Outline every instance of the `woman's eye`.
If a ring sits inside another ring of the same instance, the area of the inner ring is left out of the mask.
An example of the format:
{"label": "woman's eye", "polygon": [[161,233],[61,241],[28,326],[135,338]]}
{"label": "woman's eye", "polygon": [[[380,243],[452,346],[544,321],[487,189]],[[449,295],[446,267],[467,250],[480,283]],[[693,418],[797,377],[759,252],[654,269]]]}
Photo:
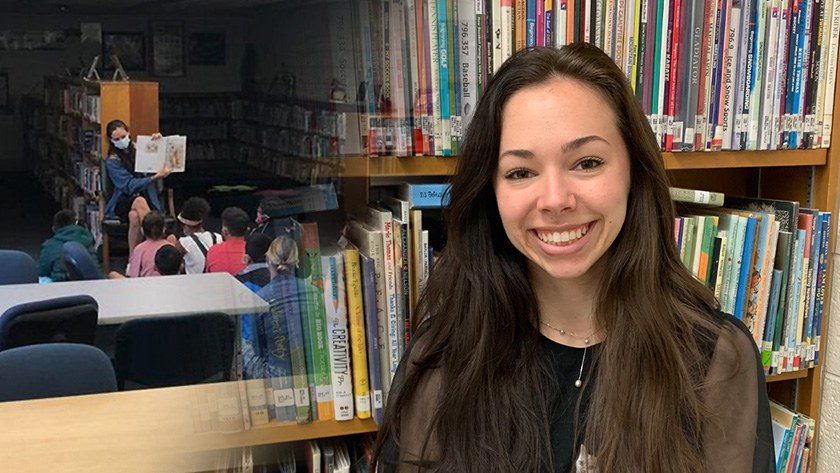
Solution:
{"label": "woman's eye", "polygon": [[505,179],[515,180],[524,179],[531,176],[531,172],[525,169],[514,169],[505,174]]}
{"label": "woman's eye", "polygon": [[592,157],[586,158],[580,161],[576,167],[584,171],[592,171],[594,170],[603,164],[603,161],[597,158]]}

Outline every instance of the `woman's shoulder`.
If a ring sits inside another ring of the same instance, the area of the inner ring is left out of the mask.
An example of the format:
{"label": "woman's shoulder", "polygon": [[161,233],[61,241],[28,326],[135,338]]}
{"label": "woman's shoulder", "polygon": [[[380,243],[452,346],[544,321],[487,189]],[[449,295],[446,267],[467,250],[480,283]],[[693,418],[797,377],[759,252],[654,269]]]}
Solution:
{"label": "woman's shoulder", "polygon": [[743,321],[729,314],[717,311],[714,315],[720,323],[720,328],[711,355],[709,375],[713,377],[715,373],[729,372],[731,376],[733,370],[738,374],[753,376],[759,371],[763,373],[763,368],[760,354],[755,339]]}

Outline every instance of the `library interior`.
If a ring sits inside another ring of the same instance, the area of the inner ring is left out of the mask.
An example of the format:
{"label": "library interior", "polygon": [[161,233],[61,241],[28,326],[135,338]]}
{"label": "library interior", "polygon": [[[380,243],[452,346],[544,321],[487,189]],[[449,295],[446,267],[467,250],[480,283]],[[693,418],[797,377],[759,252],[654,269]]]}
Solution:
{"label": "library interior", "polygon": [[[443,309],[471,313],[468,307],[442,307],[447,281],[487,284],[473,296],[510,303],[494,278],[478,266],[459,279],[452,268],[486,248],[503,248],[503,271],[528,273],[536,297],[536,271],[575,263],[608,238],[596,209],[615,149],[629,156],[627,217],[611,237],[626,243],[644,217],[633,211],[648,174],[667,178],[671,218],[652,222],[673,229],[660,245],[714,311],[753,339],[758,378],[758,425],[766,415],[766,448],[777,472],[840,472],[840,326],[840,298],[833,271],[840,169],[840,128],[833,127],[840,34],[839,0],[0,0],[0,201],[9,212],[0,240],[0,469],[11,471],[361,472],[390,470],[387,437],[400,429],[401,387],[415,333],[444,333]],[[523,319],[532,335],[570,350],[576,395],[602,406],[594,372],[606,373],[623,335],[602,315],[561,330],[537,312],[503,304],[481,322],[518,333]],[[523,102],[549,84],[581,95],[562,102],[599,104],[562,117],[547,105]],[[595,224],[517,236],[512,218],[580,222],[587,214]],[[651,334],[641,373],[654,372],[670,333]],[[575,132],[591,122],[620,134],[625,147]],[[459,340],[477,340],[475,364],[495,362],[487,351],[484,324]],[[539,80],[515,69],[537,64],[539,54],[556,68]],[[660,379],[642,379],[629,394],[664,395]],[[611,239],[588,271],[608,266],[620,253]],[[575,472],[602,471],[588,466],[589,431],[585,429]],[[584,65],[621,76],[613,98],[603,76],[586,75]],[[453,248],[489,229],[497,231],[464,255]],[[638,142],[655,143],[654,167],[639,158]],[[461,434],[479,437],[494,428],[476,419]],[[502,195],[517,197],[528,217],[515,217]],[[472,213],[481,203],[492,207],[488,224]],[[487,166],[467,167],[488,150],[496,153]],[[682,366],[707,370],[716,358]],[[638,139],[625,127],[642,117]],[[733,468],[687,468],[678,471],[743,471]],[[516,161],[517,168],[502,177],[502,165]],[[541,195],[528,185],[556,185]],[[755,403],[749,389],[733,398]]]}

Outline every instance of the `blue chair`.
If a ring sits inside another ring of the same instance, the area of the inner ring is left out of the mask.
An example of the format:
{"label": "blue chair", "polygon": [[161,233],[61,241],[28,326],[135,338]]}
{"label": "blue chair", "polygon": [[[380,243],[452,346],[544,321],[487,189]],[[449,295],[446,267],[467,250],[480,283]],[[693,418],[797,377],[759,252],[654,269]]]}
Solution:
{"label": "blue chair", "polygon": [[236,330],[233,318],[225,313],[204,313],[188,315],[135,319],[122,324],[116,333],[115,366],[119,390],[178,386],[225,381],[230,381]]}
{"label": "blue chair", "polygon": [[115,392],[117,387],[114,371],[110,360],[101,350],[87,345],[63,343],[53,343],[15,348],[0,352],[0,401],[13,401],[110,392]]}
{"label": "blue chair", "polygon": [[63,244],[60,259],[63,269],[67,272],[68,280],[73,281],[102,279],[102,274],[98,265],[85,247],[78,242],[72,241]]}
{"label": "blue chair", "polygon": [[16,250],[0,250],[0,285],[38,283],[38,275],[36,263],[32,257],[26,253]]}
{"label": "blue chair", "polygon": [[20,304],[7,309],[0,317],[0,351],[27,345],[58,342],[81,343],[94,345],[95,335],[98,319],[98,305],[95,299],[87,295],[78,295]]}

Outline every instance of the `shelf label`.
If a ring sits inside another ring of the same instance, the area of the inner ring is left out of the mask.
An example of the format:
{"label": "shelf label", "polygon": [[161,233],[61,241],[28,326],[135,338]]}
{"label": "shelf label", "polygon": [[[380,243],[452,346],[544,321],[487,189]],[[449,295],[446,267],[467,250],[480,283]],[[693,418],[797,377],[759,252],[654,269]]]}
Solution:
{"label": "shelf label", "polygon": [[274,403],[276,407],[291,407],[295,405],[294,390],[292,389],[277,389],[273,391]]}

